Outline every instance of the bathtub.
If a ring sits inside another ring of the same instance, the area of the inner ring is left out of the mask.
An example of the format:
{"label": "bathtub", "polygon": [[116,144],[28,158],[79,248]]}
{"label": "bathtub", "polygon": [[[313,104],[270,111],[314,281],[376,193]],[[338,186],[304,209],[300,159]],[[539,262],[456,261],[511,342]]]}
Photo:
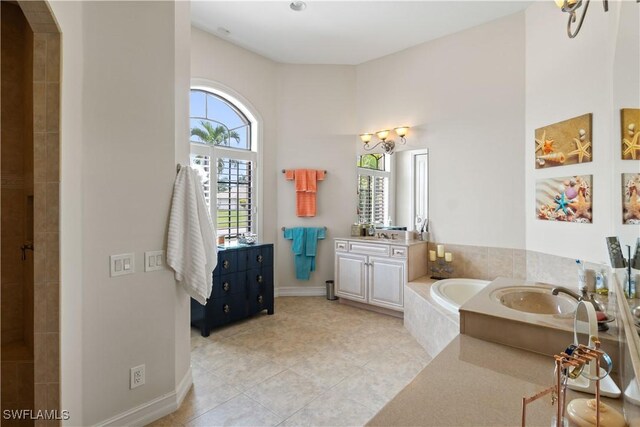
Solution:
{"label": "bathtub", "polygon": [[432,284],[430,290],[430,295],[434,301],[450,312],[457,314],[459,307],[489,284],[491,281],[473,279],[459,278],[449,279],[440,280]]}

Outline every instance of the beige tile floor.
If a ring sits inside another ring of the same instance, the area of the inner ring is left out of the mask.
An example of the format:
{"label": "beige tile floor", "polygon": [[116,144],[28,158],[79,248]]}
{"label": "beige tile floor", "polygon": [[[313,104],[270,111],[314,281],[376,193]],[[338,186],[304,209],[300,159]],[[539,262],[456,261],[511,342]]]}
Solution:
{"label": "beige tile floor", "polygon": [[402,320],[349,306],[320,297],[281,297],[276,299],[274,316],[263,314],[215,331],[207,338],[201,337],[198,330],[192,329],[192,359],[193,386],[177,411],[151,424],[157,426],[362,426],[409,382],[430,360],[429,356],[404,328]]}

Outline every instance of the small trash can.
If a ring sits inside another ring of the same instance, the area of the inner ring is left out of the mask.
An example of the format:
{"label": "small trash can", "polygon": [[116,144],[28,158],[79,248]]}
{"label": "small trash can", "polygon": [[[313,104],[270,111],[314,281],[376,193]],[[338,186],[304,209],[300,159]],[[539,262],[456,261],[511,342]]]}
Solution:
{"label": "small trash can", "polygon": [[336,300],[338,299],[335,294],[335,285],[334,280],[328,280],[324,283],[326,283],[326,299],[329,300]]}

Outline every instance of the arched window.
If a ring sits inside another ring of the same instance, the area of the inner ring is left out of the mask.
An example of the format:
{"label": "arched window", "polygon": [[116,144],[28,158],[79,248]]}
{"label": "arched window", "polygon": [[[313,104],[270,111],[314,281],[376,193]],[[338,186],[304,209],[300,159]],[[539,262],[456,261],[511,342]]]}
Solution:
{"label": "arched window", "polygon": [[199,88],[191,90],[190,100],[191,156],[191,165],[200,171],[203,183],[206,201],[211,210],[211,214],[216,226],[218,236],[234,238],[245,233],[257,233],[257,176],[255,172],[257,167],[257,148],[253,134],[256,124],[242,111],[247,109],[235,104],[221,94]]}

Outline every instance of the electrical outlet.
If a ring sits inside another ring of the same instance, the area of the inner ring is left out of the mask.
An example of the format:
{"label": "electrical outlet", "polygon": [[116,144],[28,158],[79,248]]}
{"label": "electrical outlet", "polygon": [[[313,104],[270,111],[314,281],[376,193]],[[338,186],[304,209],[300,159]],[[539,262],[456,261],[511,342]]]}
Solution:
{"label": "electrical outlet", "polygon": [[136,388],[145,384],[145,365],[143,364],[138,366],[137,366],[130,369],[130,389]]}

